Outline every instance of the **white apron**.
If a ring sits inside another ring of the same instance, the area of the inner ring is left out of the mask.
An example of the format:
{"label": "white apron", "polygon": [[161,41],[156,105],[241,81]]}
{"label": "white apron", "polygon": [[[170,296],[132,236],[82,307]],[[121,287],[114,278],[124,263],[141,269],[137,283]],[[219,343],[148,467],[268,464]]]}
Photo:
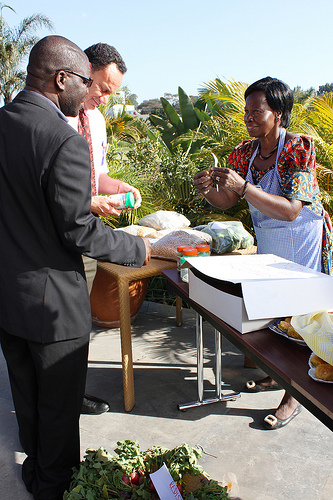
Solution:
{"label": "white apron", "polygon": [[[324,214],[320,215],[316,214],[305,205],[296,219],[290,222],[273,219],[265,215],[252,205],[248,203],[257,240],[257,253],[264,254],[271,253],[315,270],[321,271],[321,261],[323,218]],[[270,170],[262,177],[260,181],[255,187],[264,191],[270,194],[282,196],[281,183],[281,179],[278,170],[278,159],[284,146],[286,131],[282,129],[279,140],[275,164],[275,168]],[[259,143],[251,158],[246,179],[254,186],[251,170],[251,166],[256,156],[259,145]]]}

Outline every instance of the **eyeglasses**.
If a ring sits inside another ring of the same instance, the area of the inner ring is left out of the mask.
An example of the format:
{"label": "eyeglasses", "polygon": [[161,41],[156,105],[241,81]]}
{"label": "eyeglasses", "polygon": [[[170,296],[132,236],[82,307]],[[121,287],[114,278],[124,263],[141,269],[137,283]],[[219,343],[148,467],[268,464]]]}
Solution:
{"label": "eyeglasses", "polygon": [[63,71],[67,73],[72,74],[81,78],[83,82],[87,87],[87,88],[91,87],[92,83],[93,83],[93,79],[89,78],[87,78],[75,72],[68,70],[62,69],[58,69],[55,74],[60,73],[58,72]]}

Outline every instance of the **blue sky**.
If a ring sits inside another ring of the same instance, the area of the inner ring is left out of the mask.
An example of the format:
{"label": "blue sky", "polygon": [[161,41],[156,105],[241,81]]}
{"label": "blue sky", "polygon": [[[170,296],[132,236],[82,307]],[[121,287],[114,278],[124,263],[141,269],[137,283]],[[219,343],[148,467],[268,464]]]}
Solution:
{"label": "blue sky", "polygon": [[[60,0],[56,1],[34,0],[5,0],[5,4],[10,5],[16,13],[7,8],[2,9],[4,19],[12,26],[16,26],[25,17],[34,13],[41,13],[49,17],[55,25],[55,33],[69,38],[83,49],[97,42],[105,42],[116,47],[124,59],[128,68],[123,84],[128,86],[132,93],[137,94],[139,103],[145,99],[158,98],[167,93],[176,94],[179,85],[189,94],[196,95],[199,87],[219,76],[226,81],[231,79],[249,83],[268,75],[282,79],[293,88],[298,85],[305,89],[333,82],[333,0],[327,0],[162,0],[128,0],[124,2],[116,2],[112,0],[99,0],[95,2],[84,0]],[[40,31],[40,37],[51,33],[46,31]]]}

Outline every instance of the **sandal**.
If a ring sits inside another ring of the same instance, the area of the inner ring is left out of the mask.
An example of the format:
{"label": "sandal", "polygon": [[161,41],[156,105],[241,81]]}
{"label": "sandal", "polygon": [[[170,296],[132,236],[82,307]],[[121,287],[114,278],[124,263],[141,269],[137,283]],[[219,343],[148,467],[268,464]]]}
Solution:
{"label": "sandal", "polygon": [[247,381],[245,387],[247,392],[251,392],[256,393],[254,392],[272,391],[279,390],[283,389],[278,385],[280,384],[275,384],[265,385],[259,384],[253,380],[249,380],[251,381]]}
{"label": "sandal", "polygon": [[266,429],[273,430],[278,429],[285,426],[301,412],[302,408],[303,407],[299,404],[289,417],[285,419],[280,419],[275,416],[270,414],[265,417],[263,421],[264,425]]}

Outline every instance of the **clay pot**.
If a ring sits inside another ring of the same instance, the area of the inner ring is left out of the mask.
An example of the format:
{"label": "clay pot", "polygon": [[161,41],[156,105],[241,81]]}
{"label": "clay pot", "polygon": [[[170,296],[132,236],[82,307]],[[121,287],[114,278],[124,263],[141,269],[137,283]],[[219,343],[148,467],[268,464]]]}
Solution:
{"label": "clay pot", "polygon": [[[90,296],[91,311],[93,321],[96,325],[109,328],[116,328],[120,326],[118,292],[116,280],[111,277],[107,272],[97,267],[97,271]],[[133,322],[144,300],[147,290],[149,278],[139,279],[129,282],[130,309],[131,323]]]}

